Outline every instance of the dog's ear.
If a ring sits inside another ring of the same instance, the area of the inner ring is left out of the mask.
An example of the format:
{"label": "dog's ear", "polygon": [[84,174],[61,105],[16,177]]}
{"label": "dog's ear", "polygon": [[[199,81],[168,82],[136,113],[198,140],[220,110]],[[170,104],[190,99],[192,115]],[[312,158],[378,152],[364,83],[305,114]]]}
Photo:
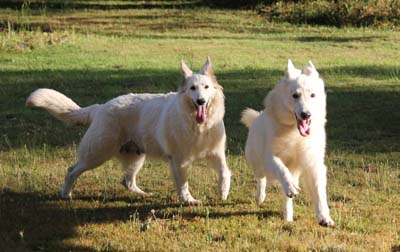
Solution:
{"label": "dog's ear", "polygon": [[190,69],[185,63],[182,58],[181,63],[181,70],[183,75],[185,79],[189,78],[193,73],[191,69],[190,71]]}
{"label": "dog's ear", "polygon": [[207,59],[204,65],[200,71],[199,73],[205,75],[206,75],[212,80],[213,84],[216,89],[223,90],[222,86],[217,83],[216,77],[212,68],[211,60],[209,56],[207,56]]}
{"label": "dog's ear", "polygon": [[296,79],[301,73],[301,71],[294,66],[293,62],[289,59],[288,58],[287,68],[285,73],[285,77],[288,79]]}
{"label": "dog's ear", "polygon": [[211,61],[209,56],[207,56],[207,59],[204,65],[200,71],[200,74],[211,76],[213,76],[214,75],[212,67]]}
{"label": "dog's ear", "polygon": [[311,61],[309,61],[307,66],[302,70],[302,73],[309,76],[314,76],[318,77],[319,75],[319,74],[315,67]]}

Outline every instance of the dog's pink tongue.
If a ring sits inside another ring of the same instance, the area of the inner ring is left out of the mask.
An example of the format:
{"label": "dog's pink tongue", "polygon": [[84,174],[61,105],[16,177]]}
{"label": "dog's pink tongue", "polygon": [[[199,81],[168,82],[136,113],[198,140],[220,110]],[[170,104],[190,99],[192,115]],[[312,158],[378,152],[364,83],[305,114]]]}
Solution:
{"label": "dog's pink tongue", "polygon": [[206,106],[204,105],[200,106],[198,106],[197,109],[196,119],[197,123],[201,124],[205,122],[206,120]]}
{"label": "dog's pink tongue", "polygon": [[311,120],[307,119],[309,120],[298,120],[298,127],[300,134],[304,137],[309,136],[310,134],[310,126]]}

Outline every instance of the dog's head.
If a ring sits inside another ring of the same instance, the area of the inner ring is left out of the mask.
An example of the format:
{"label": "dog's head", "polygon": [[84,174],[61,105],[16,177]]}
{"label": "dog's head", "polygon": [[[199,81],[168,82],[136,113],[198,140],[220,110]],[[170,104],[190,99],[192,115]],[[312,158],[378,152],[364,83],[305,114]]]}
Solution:
{"label": "dog's head", "polygon": [[206,123],[207,117],[207,111],[211,102],[218,93],[222,88],[217,82],[212,69],[211,61],[209,57],[207,57],[207,61],[202,68],[199,73],[193,73],[183,60],[181,62],[181,67],[184,78],[183,84],[180,89],[180,93],[184,96],[184,99],[191,105],[189,105],[195,113],[195,118],[198,124]]}
{"label": "dog's head", "polygon": [[326,96],[324,88],[324,83],[312,62],[310,60],[307,66],[302,70],[296,68],[290,59],[288,61],[287,68],[283,82],[286,97],[283,99],[286,106],[293,113],[293,117],[296,121],[299,132],[303,137],[309,136],[311,132],[311,124],[313,120],[325,120],[325,110]]}

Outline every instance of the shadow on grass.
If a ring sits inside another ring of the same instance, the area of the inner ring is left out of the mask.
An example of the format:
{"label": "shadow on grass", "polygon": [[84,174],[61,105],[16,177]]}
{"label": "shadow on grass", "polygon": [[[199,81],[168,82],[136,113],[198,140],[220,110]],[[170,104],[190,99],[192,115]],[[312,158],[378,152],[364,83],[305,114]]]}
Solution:
{"label": "shadow on grass", "polygon": [[[102,29],[94,31],[96,34],[108,36],[118,35],[116,36],[138,39],[186,39],[190,40],[194,39],[199,40],[207,40],[211,39],[218,40],[229,40],[229,39],[237,41],[248,40],[252,40],[257,38],[259,34],[283,33],[279,29],[271,28],[246,28],[246,32],[250,32],[250,35],[243,35],[245,34],[235,35],[237,32],[237,26],[233,25],[226,25],[223,27],[216,25],[187,25],[165,24],[166,23],[158,25],[141,25],[141,27],[154,31],[159,32],[159,34],[137,34],[135,30],[131,31],[126,29],[124,30]],[[30,22],[29,24],[12,22],[11,26],[14,31],[39,31],[51,33],[55,30],[66,29],[72,29],[73,26],[78,31],[85,33],[89,33],[93,30],[89,30],[84,27],[75,27],[73,23],[66,25],[55,24],[35,22]],[[184,33],[180,31],[187,29],[200,30],[204,28],[216,31],[225,31],[231,34],[216,34],[211,32],[207,33],[187,32]],[[8,32],[8,22],[0,20],[0,32]],[[269,37],[264,38],[264,40],[279,41],[283,40],[283,38]],[[99,26],[98,22],[91,22],[87,24],[93,27]],[[31,47],[27,43],[21,42],[19,46]],[[104,22],[103,25],[112,25],[108,22]],[[168,33],[175,31],[175,34]]]}
{"label": "shadow on grass", "polygon": [[[53,9],[57,10],[72,9],[92,9],[101,10],[124,9],[147,9],[160,8],[164,9],[169,8],[190,8],[204,5],[201,0],[183,1],[128,1],[116,3],[110,3],[107,1],[93,1],[55,0],[37,1],[29,1],[28,7],[32,9]],[[26,5],[26,1],[22,0],[2,0],[0,3],[0,7],[9,8],[20,9],[25,2]]]}
{"label": "shadow on grass", "polygon": [[[192,8],[201,6],[205,6],[213,8],[226,9],[230,9],[253,8],[262,1],[220,1],[198,0],[184,0],[152,1],[130,0],[128,1],[124,0],[115,2],[106,0],[90,1],[81,0],[76,1],[72,0],[32,0],[28,2],[31,9],[41,9],[45,8],[56,9],[96,9],[100,10],[121,9],[136,9],[171,8]],[[3,0],[0,3],[0,7],[13,8],[21,8],[21,6],[24,2],[24,0]]]}
{"label": "shadow on grass", "polygon": [[[367,78],[374,80],[381,80],[385,79],[390,80],[400,80],[400,66],[388,66],[370,65],[368,66],[341,66],[328,68],[324,68],[320,69],[320,73],[326,73],[326,75],[336,75],[352,77]],[[364,80],[366,82],[361,84],[368,84],[368,80]],[[372,87],[371,90],[375,90]]]}
{"label": "shadow on grass", "polygon": [[[68,128],[41,109],[31,109],[24,107],[25,100],[29,94],[36,89],[44,87],[56,89],[70,97],[83,107],[95,103],[102,103],[112,98],[125,93],[162,92],[174,91],[182,80],[179,71],[152,69],[128,70],[120,66],[109,70],[70,70],[26,71],[22,74],[18,71],[1,71],[0,85],[2,89],[0,96],[0,117],[3,122],[0,127],[2,134],[0,141],[0,150],[7,150],[24,146],[33,147],[39,147],[45,144],[49,146],[62,146],[79,142],[85,128]],[[400,135],[398,129],[400,122],[400,114],[397,109],[400,105],[399,92],[398,87],[393,85],[372,86],[367,84],[369,79],[380,80],[398,78],[399,70],[395,67],[363,66],[344,66],[321,69],[322,76],[335,75],[364,78],[360,84],[351,86],[335,87],[328,87],[328,126],[327,124],[329,150],[348,151],[352,153],[381,153],[394,151],[400,149]],[[241,111],[247,107],[262,109],[262,103],[263,99],[270,89],[282,76],[282,70],[267,70],[246,68],[241,70],[233,71],[217,71],[217,78],[224,87],[224,91],[226,98],[226,110],[225,121],[228,138],[228,147],[229,153],[241,155],[248,130],[239,121]]]}
{"label": "shadow on grass", "polygon": [[[209,214],[192,212],[189,207],[182,207],[182,205],[174,203],[168,204],[163,204],[157,203],[157,199],[140,204],[140,200],[128,198],[117,198],[113,200],[127,201],[133,204],[117,207],[107,202],[98,201],[94,198],[91,199],[87,198],[82,201],[80,198],[73,201],[63,201],[54,195],[46,195],[31,193],[18,193],[9,191],[0,193],[0,251],[98,251],[93,248],[85,246],[81,247],[68,244],[65,240],[74,238],[82,235],[77,232],[78,227],[86,224],[118,222],[123,223],[131,221],[138,223],[148,218],[152,208],[156,210],[157,219],[172,219],[172,216],[178,216],[179,219],[190,220],[195,217],[208,218],[228,218],[234,216],[256,215],[265,218],[279,216],[278,212],[262,210],[258,211],[236,211],[210,212]],[[168,208],[168,214],[162,215],[158,213]],[[131,220],[138,214],[139,219]],[[95,203],[95,207],[87,203],[91,203],[89,202]],[[91,201],[85,203],[86,199]]]}
{"label": "shadow on grass", "polygon": [[400,252],[400,245],[393,245],[391,248],[391,252]]}
{"label": "shadow on grass", "polygon": [[340,43],[357,42],[371,42],[378,39],[382,39],[386,37],[382,36],[367,36],[347,37],[327,36],[302,36],[304,37],[300,37],[296,38],[297,41],[302,42],[321,42],[325,41],[326,42]]}
{"label": "shadow on grass", "polygon": [[[86,12],[81,13],[77,12],[73,14],[55,14],[49,19],[44,19],[36,15],[32,15],[29,19],[7,18],[0,19],[0,31],[9,32],[9,30],[16,31],[40,31],[50,33],[56,31],[71,31],[85,34],[90,33],[101,35],[114,35],[122,37],[137,38],[170,39],[217,39],[250,40],[262,35],[280,34],[284,32],[283,28],[275,27],[261,26],[252,24],[240,25],[236,21],[228,20],[221,22],[217,17],[211,16],[211,17],[199,15],[192,11],[187,13],[175,9],[171,11],[160,10],[156,12],[144,13],[128,12],[123,12],[116,14],[110,14],[100,13],[88,15]],[[265,36],[264,40],[286,40],[286,38],[271,36]],[[140,31],[136,28],[140,26]]]}
{"label": "shadow on grass", "polygon": [[1,210],[0,220],[2,224],[0,227],[0,238],[1,236],[0,247],[0,251],[68,251],[73,249],[73,251],[93,251],[93,249],[86,247],[70,247],[62,243],[62,240],[73,237],[76,233],[74,228],[80,215],[75,213],[72,209],[63,209],[52,204],[52,197],[43,198],[39,195],[27,193],[18,193],[8,192],[6,193],[0,193],[0,212]]}

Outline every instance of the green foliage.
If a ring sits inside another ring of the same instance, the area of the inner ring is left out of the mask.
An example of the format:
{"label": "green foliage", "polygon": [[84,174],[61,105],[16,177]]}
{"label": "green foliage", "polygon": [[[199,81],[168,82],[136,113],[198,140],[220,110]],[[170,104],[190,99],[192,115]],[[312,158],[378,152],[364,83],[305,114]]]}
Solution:
{"label": "green foliage", "polygon": [[308,24],[333,25],[338,27],[349,26],[377,26],[398,25],[400,22],[400,0],[357,0],[329,1],[325,0],[309,1],[304,1],[280,1],[270,5],[266,5],[260,8],[260,12],[267,18],[274,21],[281,21],[299,24]]}

